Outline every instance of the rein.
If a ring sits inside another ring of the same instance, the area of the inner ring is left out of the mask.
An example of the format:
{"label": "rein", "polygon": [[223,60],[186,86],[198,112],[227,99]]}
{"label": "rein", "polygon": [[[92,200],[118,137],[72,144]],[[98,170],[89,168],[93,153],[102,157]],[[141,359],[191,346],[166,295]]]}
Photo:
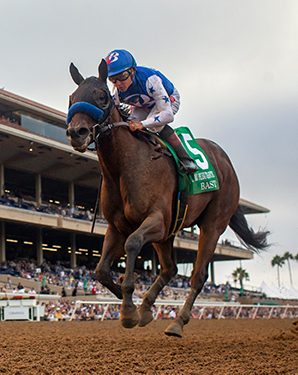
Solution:
{"label": "rein", "polygon": [[102,173],[100,173],[100,178],[98,190],[97,195],[96,203],[94,211],[92,224],[91,233],[93,233],[96,220],[96,216],[99,210],[100,195],[102,183],[102,179],[103,179]]}
{"label": "rein", "polygon": [[102,135],[109,130],[116,127],[125,126],[129,127],[129,125],[127,122],[121,121],[122,122],[109,123],[103,126],[101,126],[103,125],[98,123],[93,126],[93,136],[94,140],[91,142],[98,142],[98,138]]}

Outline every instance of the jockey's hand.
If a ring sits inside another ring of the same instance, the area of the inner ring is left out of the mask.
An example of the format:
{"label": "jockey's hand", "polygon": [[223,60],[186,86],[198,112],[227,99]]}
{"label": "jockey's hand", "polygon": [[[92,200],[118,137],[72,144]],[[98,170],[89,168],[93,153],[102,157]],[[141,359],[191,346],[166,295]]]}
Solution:
{"label": "jockey's hand", "polygon": [[141,122],[137,121],[129,121],[130,129],[132,131],[134,131],[138,129],[141,130],[139,129],[143,129],[143,124]]}

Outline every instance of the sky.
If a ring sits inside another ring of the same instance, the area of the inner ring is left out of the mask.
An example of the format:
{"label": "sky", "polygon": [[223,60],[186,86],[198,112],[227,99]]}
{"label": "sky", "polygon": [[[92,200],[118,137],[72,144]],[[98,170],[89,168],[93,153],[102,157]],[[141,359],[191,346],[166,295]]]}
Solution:
{"label": "sky", "polygon": [[[277,270],[271,266],[271,260],[276,254],[282,256],[287,250],[294,255],[298,253],[297,241],[298,227],[298,177],[296,169],[298,165],[297,137],[298,101],[298,2],[294,0],[154,0],[147,1],[133,0],[122,1],[118,0],[63,0],[0,0],[1,13],[0,34],[0,88],[67,113],[68,97],[77,88],[69,76],[69,65],[72,61],[85,77],[97,75],[97,68],[100,62],[111,50],[121,48],[130,50],[139,65],[158,69],[174,83],[181,96],[181,106],[172,127],[187,125],[196,137],[210,139],[219,144],[229,155],[239,178],[242,198],[270,209],[270,214],[247,215],[247,220],[254,230],[265,229],[271,232],[268,241],[273,245],[265,252],[241,263],[251,277],[245,286],[259,287],[263,281],[269,286],[277,283]],[[234,285],[231,274],[239,265],[239,261],[215,263],[215,283],[221,283],[228,280]],[[289,272],[286,263],[281,270],[281,283],[290,288]],[[298,290],[298,261],[291,261],[294,287]],[[229,228],[221,237],[236,241],[233,232]]]}

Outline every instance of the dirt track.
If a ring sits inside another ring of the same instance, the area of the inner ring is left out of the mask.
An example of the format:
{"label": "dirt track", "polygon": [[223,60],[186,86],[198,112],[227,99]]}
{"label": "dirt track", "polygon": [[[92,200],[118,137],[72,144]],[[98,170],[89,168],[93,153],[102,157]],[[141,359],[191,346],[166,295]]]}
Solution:
{"label": "dirt track", "polygon": [[170,321],[161,321],[153,322],[145,328],[123,329],[118,321],[88,322],[0,322],[1,339],[0,344],[0,373],[13,374],[149,374],[259,374],[298,374],[298,335],[290,331],[293,327],[293,319],[263,320],[233,320],[205,321],[193,320],[185,327],[183,339],[165,336],[163,332]]}

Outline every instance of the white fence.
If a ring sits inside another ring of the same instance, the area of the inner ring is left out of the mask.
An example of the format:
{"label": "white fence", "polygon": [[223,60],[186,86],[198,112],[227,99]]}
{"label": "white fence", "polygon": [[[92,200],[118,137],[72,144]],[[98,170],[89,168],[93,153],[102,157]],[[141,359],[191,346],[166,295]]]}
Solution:
{"label": "white fence", "polygon": [[62,296],[58,295],[32,294],[24,293],[0,293],[0,321],[9,320],[28,320],[32,321],[34,320],[39,321],[44,318],[45,312],[45,306],[41,304],[41,302],[50,301],[55,301],[60,299]]}
{"label": "white fence", "polygon": [[0,300],[0,321],[11,320],[25,320],[34,321],[32,320],[41,321],[40,317],[44,317],[45,311],[45,306],[41,305],[37,305],[36,299],[32,299],[26,298],[28,299],[20,299]]}
{"label": "white fence", "polygon": [[[192,311],[192,317],[199,319],[241,319],[245,318],[254,319],[264,318],[268,319],[277,318],[298,318],[298,305],[293,306],[291,305],[254,305],[225,302],[205,302],[199,301],[194,303]],[[109,310],[116,310],[119,314],[120,306],[123,301],[116,299],[101,299],[97,301],[90,301],[76,300],[75,307],[71,315],[70,320],[82,320],[79,317],[82,306],[84,310],[88,309],[91,304],[100,307],[100,313],[98,316],[98,320],[120,319],[116,314],[111,318]],[[170,300],[157,300],[154,305],[153,312],[154,320],[161,319],[173,316],[173,315],[168,316],[167,313],[174,309],[174,315],[176,315],[184,304],[184,301]],[[142,300],[138,299],[133,301],[138,307],[142,302]]]}

